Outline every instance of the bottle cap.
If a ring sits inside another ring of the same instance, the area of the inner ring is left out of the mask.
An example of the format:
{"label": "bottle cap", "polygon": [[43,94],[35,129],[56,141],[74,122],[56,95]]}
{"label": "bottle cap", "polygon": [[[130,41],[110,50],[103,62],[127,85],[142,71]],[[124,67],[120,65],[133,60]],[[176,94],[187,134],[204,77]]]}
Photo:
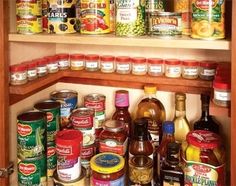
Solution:
{"label": "bottle cap", "polygon": [[186,94],[184,93],[177,92],[176,94],[175,92],[176,101],[182,101],[186,100]]}
{"label": "bottle cap", "polygon": [[145,85],[144,88],[144,92],[148,94],[155,94],[157,90],[157,88],[155,86],[151,85]]}
{"label": "bottle cap", "polygon": [[124,90],[117,90],[115,94],[115,106],[120,107],[128,107],[129,105],[129,96],[128,91]]}
{"label": "bottle cap", "polygon": [[174,132],[174,123],[171,121],[165,121],[163,124],[163,133],[166,133],[171,134],[169,133],[173,134]]}

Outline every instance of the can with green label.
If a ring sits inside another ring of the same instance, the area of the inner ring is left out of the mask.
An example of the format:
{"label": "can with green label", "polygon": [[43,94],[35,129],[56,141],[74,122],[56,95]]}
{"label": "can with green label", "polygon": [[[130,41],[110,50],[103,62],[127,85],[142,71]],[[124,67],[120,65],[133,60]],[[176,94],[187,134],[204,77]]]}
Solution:
{"label": "can with green label", "polygon": [[47,177],[52,177],[55,170],[56,170],[57,162],[56,147],[55,142],[48,142],[47,145]]}

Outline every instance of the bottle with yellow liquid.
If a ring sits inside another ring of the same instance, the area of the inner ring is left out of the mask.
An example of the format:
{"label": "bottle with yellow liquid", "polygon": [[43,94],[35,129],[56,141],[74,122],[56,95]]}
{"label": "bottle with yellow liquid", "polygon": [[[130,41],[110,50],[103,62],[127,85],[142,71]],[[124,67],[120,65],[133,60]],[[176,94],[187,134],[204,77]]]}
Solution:
{"label": "bottle with yellow liquid", "polygon": [[175,126],[175,131],[174,136],[175,134],[175,140],[180,143],[181,143],[185,140],[188,133],[190,131],[189,122],[186,117],[186,103],[185,105],[186,98],[186,94],[182,93],[176,93],[175,96],[175,116],[173,121]]}

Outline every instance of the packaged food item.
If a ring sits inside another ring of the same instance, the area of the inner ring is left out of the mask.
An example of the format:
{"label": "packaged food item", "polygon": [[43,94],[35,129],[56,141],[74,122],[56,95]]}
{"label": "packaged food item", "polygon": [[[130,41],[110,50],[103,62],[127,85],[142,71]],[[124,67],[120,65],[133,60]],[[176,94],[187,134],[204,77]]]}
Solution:
{"label": "packaged food item", "polygon": [[58,59],[57,56],[48,56],[44,58],[46,59],[48,63],[47,64],[48,73],[55,73],[59,71],[58,63]]}
{"label": "packaged food item", "polygon": [[119,74],[129,74],[131,71],[131,61],[130,57],[126,56],[117,56],[116,59],[116,72]]}
{"label": "packaged food item", "polygon": [[37,74],[37,60],[33,60],[24,64],[28,65],[27,66],[27,79],[30,81],[36,79],[37,79],[38,75]]}
{"label": "packaged food item", "polygon": [[182,61],[182,77],[186,79],[196,79],[198,78],[199,70],[198,71],[199,67],[199,62],[198,62],[194,60],[186,60]]}
{"label": "packaged food item", "polygon": [[42,77],[48,74],[47,63],[49,62],[44,58],[39,58],[41,59],[37,59],[37,73],[38,77]]}
{"label": "packaged food item", "polygon": [[152,76],[160,76],[164,74],[164,60],[159,58],[149,58],[147,59],[148,69],[148,74]]}
{"label": "packaged food item", "polygon": [[213,83],[214,94],[213,101],[216,105],[226,107],[230,107],[231,99],[231,83],[230,78],[227,80],[225,80],[215,79]]}
{"label": "packaged food item", "polygon": [[16,3],[16,15],[21,16],[31,15],[32,16],[41,16],[42,14],[42,0],[17,0]]}
{"label": "packaged food item", "polygon": [[53,177],[53,173],[56,172],[57,161],[56,148],[55,141],[51,141],[53,142],[48,142],[47,145],[47,176],[48,178]]}
{"label": "packaged food item", "polygon": [[132,63],[132,74],[137,75],[145,75],[147,72],[147,67],[146,58],[140,57],[135,57],[131,59]]}
{"label": "packaged food item", "polygon": [[100,68],[99,59],[99,55],[93,54],[89,54],[85,56],[85,70],[90,71],[98,71]]}
{"label": "packaged food item", "polygon": [[216,62],[212,61],[202,61],[201,63],[200,61],[199,77],[204,80],[213,80],[216,72],[217,64]]}
{"label": "packaged food item", "polygon": [[100,60],[101,72],[106,73],[111,73],[115,71],[115,61],[114,63],[115,58],[114,56],[108,55],[103,55],[105,56],[100,56]]}
{"label": "packaged food item", "polygon": [[181,77],[181,72],[182,64],[180,60],[176,59],[166,59],[165,62],[165,76],[167,77],[176,78]]}
{"label": "packaged food item", "polygon": [[46,31],[47,33],[48,27],[48,5],[47,0],[42,0],[42,23],[43,31]]}
{"label": "packaged food item", "polygon": [[58,63],[59,70],[65,70],[69,68],[70,67],[69,58],[69,54],[63,53],[59,54],[56,54],[57,59]]}
{"label": "packaged food item", "polygon": [[13,85],[21,85],[27,83],[28,79],[27,81],[27,66],[24,64],[18,64],[10,66],[10,84]]}
{"label": "packaged food item", "polygon": [[95,143],[87,146],[82,146],[81,155],[81,165],[85,168],[86,172],[86,177],[88,177],[89,178],[91,174],[91,170],[90,163],[91,158],[96,155],[96,145]]}
{"label": "packaged food item", "polygon": [[85,55],[83,54],[71,54],[70,57],[70,66],[71,70],[83,70],[85,67]]}
{"label": "packaged food item", "polygon": [[34,34],[41,33],[42,31],[42,18],[40,17],[29,15],[25,15],[27,16],[17,16],[16,21],[16,27],[17,33],[24,34]]}

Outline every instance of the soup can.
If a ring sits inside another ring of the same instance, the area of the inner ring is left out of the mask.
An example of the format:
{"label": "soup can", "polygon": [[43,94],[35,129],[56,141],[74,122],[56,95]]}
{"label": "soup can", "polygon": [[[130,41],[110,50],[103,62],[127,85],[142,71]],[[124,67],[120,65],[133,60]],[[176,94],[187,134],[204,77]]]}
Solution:
{"label": "soup can", "polygon": [[34,34],[41,33],[42,31],[42,18],[40,17],[28,15],[26,16],[17,16],[16,19],[16,27],[17,33],[24,34]]}
{"label": "soup can", "polygon": [[21,16],[29,15],[34,16],[41,16],[42,14],[42,0],[16,0],[16,15]]}
{"label": "soup can", "polygon": [[47,177],[52,177],[54,172],[55,172],[56,168],[57,162],[56,147],[55,142],[48,142],[47,145]]}

